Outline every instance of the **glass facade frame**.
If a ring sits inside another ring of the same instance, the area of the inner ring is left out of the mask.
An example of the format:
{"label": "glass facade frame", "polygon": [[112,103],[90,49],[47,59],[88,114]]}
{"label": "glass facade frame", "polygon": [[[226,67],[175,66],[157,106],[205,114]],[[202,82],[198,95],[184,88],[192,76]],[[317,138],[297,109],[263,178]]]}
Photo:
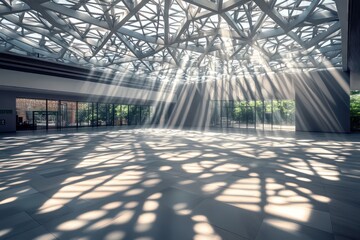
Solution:
{"label": "glass facade frame", "polygon": [[231,128],[251,129],[262,130],[284,130],[295,131],[295,100],[244,100],[240,101],[228,100],[215,100],[210,103],[212,114],[210,122],[210,127]]}
{"label": "glass facade frame", "polygon": [[21,98],[17,98],[16,101],[17,116],[16,120],[17,126],[17,130],[25,130],[52,129],[71,128],[109,126],[134,125],[143,125],[151,123],[152,112],[154,111],[154,106],[144,105],[129,105],[109,103],[88,102],[76,101],[45,99]]}

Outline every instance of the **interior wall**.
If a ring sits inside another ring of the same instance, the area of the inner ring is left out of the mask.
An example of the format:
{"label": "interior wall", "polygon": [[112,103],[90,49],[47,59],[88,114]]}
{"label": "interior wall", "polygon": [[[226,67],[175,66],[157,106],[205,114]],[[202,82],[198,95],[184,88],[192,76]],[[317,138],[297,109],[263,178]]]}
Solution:
{"label": "interior wall", "polygon": [[334,132],[338,132],[342,133],[346,132],[350,132],[350,80],[348,74],[337,70],[330,70],[328,71],[316,71],[296,76],[295,82],[296,120],[296,130],[299,131]]}
{"label": "interior wall", "polygon": [[360,71],[350,71],[350,82],[351,90],[360,90]]}
{"label": "interior wall", "polygon": [[155,101],[147,101],[139,99],[132,99],[115,97],[103,96],[82,95],[82,94],[77,95],[67,94],[65,92],[57,93],[59,92],[49,93],[45,93],[40,90],[35,89],[30,91],[22,91],[18,89],[15,91],[10,88],[1,88],[0,86],[0,91],[4,91],[15,96],[15,98],[19,98],[42,99],[57,100],[68,101],[91,102],[108,103],[125,104],[132,105],[130,104],[137,105],[153,105]]}
{"label": "interior wall", "polygon": [[293,83],[293,78],[287,77],[283,74],[279,75],[273,74],[267,74],[269,75],[234,77],[230,80],[226,79],[222,79],[210,82],[185,84],[178,92],[177,101],[174,105],[173,111],[170,117],[169,123],[169,127],[174,128],[181,128],[202,130],[208,128],[210,124],[212,113],[211,104],[211,100],[232,100],[239,101],[261,99],[261,100],[278,99],[294,99],[295,97]]}
{"label": "interior wall", "polygon": [[192,84],[185,84],[178,92],[177,101],[174,105],[171,112],[169,120],[168,127],[173,128],[179,128],[194,129],[201,130],[209,126],[210,121],[211,117],[210,100],[209,89],[207,85],[194,83]]}
{"label": "interior wall", "polygon": [[[175,91],[152,91],[144,89],[138,89],[125,87],[121,86],[97,83],[52,76],[10,70],[0,69],[0,124],[5,121],[5,125],[0,125],[0,132],[12,132],[16,131],[16,98],[26,98],[47,99],[73,101],[112,103],[142,105],[152,105],[168,111],[169,107],[177,100]],[[160,114],[157,114],[159,121],[164,125],[165,117]],[[5,113],[10,111],[11,109],[11,114]]]}
{"label": "interior wall", "polygon": [[176,96],[173,92],[161,91],[153,91],[142,89],[129,88],[121,86],[90,82],[46,75],[23,72],[4,69],[0,69],[0,89],[22,92],[32,92],[64,95],[69,96],[79,96],[84,97],[88,96],[94,99],[109,98],[130,99],[134,101],[151,102],[157,102],[161,101],[166,102],[172,102],[176,101]]}
{"label": "interior wall", "polygon": [[[348,62],[349,46],[348,42],[349,38],[349,5],[351,0],[335,0],[337,11],[341,26],[342,49],[342,59],[343,71],[348,71],[349,69]],[[357,1],[359,0],[354,0]]]}
{"label": "interior wall", "polygon": [[3,132],[15,132],[16,130],[16,106],[15,95],[11,93],[3,91],[0,91],[0,133]]}
{"label": "interior wall", "polygon": [[274,99],[278,100],[287,99],[295,99],[296,103],[296,131],[303,131],[334,132],[350,132],[350,98],[349,75],[339,70],[334,70],[320,71],[282,74],[272,74],[255,77],[250,77],[234,78],[230,80],[222,80],[200,84],[191,84],[185,85],[178,95],[178,101],[175,105],[171,120],[171,126],[176,127],[188,127],[201,129],[209,126],[211,115],[211,109],[210,104],[211,100],[267,100]]}
{"label": "interior wall", "polygon": [[257,76],[256,75],[240,76],[233,77],[230,79],[223,79],[219,81],[209,82],[205,83],[206,87],[208,90],[212,100],[254,100],[289,99],[294,99],[295,97],[293,78],[291,76],[284,74],[278,74],[270,73]]}
{"label": "interior wall", "polygon": [[360,20],[359,16],[360,8],[360,0],[350,0],[349,29],[349,64],[351,84],[351,90],[360,90]]}
{"label": "interior wall", "polygon": [[[5,117],[10,125],[6,126],[6,131],[15,131],[15,120],[16,114],[15,97],[38,96],[37,92],[45,89],[41,96],[58,96],[54,93],[64,94],[69,97],[63,100],[77,100],[82,99],[90,101],[90,99],[97,101],[102,98],[111,99],[121,96],[125,99],[131,99],[131,94],[138,91],[131,100],[137,103],[151,99],[156,102],[162,101],[170,103],[164,108],[167,112],[171,112],[168,122],[161,123],[163,126],[193,128],[203,129],[209,126],[211,114],[210,100],[243,100],[296,99],[296,130],[301,131],[346,132],[350,131],[349,120],[349,76],[340,71],[316,71],[308,73],[294,74],[271,74],[254,77],[237,77],[229,80],[225,79],[201,84],[185,84],[175,93],[147,92],[141,95],[141,90],[130,89],[116,89],[116,86],[102,86],[102,88],[86,84],[82,85],[81,81],[55,78],[47,79],[47,76],[17,72],[10,73],[6,70],[0,70],[0,89],[2,89],[0,109],[6,108],[13,109],[13,114]],[[20,90],[11,94],[9,91],[3,92],[6,88]],[[81,90],[76,98],[75,89],[81,87],[85,88]],[[94,94],[87,97],[82,92],[86,93],[85,89]],[[99,92],[105,94],[99,96]]]}

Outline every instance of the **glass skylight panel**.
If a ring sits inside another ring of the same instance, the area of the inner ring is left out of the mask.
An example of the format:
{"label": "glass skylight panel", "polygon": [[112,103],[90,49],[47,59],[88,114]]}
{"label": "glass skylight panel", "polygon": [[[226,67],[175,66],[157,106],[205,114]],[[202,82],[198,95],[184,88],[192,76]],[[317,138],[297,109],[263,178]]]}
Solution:
{"label": "glass skylight panel", "polygon": [[[163,0],[140,0],[136,1],[114,0],[103,1],[91,0],[87,1],[69,0],[27,1],[28,5],[20,0],[11,2],[13,9],[9,8],[0,18],[0,41],[1,51],[32,56],[65,63],[77,64],[81,66],[121,70],[127,74],[142,73],[156,74],[170,68],[165,74],[179,77],[178,70],[185,81],[204,81],[201,75],[216,71],[220,74],[233,75],[259,73],[266,71],[282,71],[289,67],[296,69],[324,67],[320,61],[327,61],[335,66],[341,66],[341,30],[334,0],[255,0],[244,3],[224,0],[222,6],[232,5],[224,11],[217,11],[219,6],[217,1],[211,1],[205,6],[202,0],[175,0],[170,2]],[[301,53],[309,56],[297,56]],[[62,55],[55,54],[63,51]],[[215,6],[214,11],[209,10]]]}
{"label": "glass skylight panel", "polygon": [[291,21],[301,14],[311,5],[312,1],[310,0],[296,1],[298,0],[280,0],[282,1],[277,1],[275,8],[287,21]]}
{"label": "glass skylight panel", "polygon": [[263,49],[270,54],[274,54],[277,53],[278,48],[278,44],[280,44],[273,38],[274,39],[270,39],[264,43],[266,44],[263,45]]}
{"label": "glass skylight panel", "polygon": [[74,1],[64,0],[52,0],[53,2],[60,5],[73,6],[75,5],[75,2]]}
{"label": "glass skylight panel", "polygon": [[19,28],[19,26],[5,19],[1,19],[0,31],[2,28],[6,28],[13,29]]}
{"label": "glass skylight panel", "polygon": [[15,46],[13,47],[9,50],[9,52],[21,55],[29,55],[29,53],[23,50],[18,48],[18,47]]}
{"label": "glass skylight panel", "polygon": [[262,23],[261,27],[263,31],[269,30],[271,31],[277,28],[278,28],[277,24],[271,17],[267,16]]}
{"label": "glass skylight panel", "polygon": [[103,14],[103,9],[101,5],[99,5],[99,2],[90,0],[91,1],[88,1],[86,6],[85,9],[87,9],[87,10],[91,15],[100,16]]}
{"label": "glass skylight panel", "polygon": [[70,22],[68,23],[75,25],[80,24],[83,22],[81,20],[74,18],[69,17],[66,19]]}

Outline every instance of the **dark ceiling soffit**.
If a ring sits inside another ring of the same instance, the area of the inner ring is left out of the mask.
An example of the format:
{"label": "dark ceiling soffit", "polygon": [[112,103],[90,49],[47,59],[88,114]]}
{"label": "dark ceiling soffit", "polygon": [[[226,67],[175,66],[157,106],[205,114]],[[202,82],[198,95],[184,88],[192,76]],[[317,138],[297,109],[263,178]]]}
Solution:
{"label": "dark ceiling soffit", "polygon": [[349,47],[349,54],[348,58],[349,62],[349,67],[350,71],[355,72],[360,72],[360,67],[359,63],[360,59],[360,21],[358,16],[359,14],[360,8],[360,4],[359,0],[350,0],[349,3],[349,15],[348,13],[349,23],[348,41]]}
{"label": "dark ceiling soffit", "polygon": [[340,21],[342,38],[342,55],[343,71],[347,72],[348,70],[349,72],[349,56],[350,54],[349,49],[349,45],[351,25],[351,20],[350,22],[351,14],[351,4],[352,0],[335,0],[336,8],[337,6],[338,16]]}
{"label": "dark ceiling soffit", "polygon": [[84,68],[76,67],[58,63],[54,63],[37,59],[22,56],[18,56],[11,54],[4,53],[0,53],[0,68],[19,71],[46,75],[60,77],[68,78],[72,79],[106,84],[113,85],[142,89],[153,90],[160,90],[160,84],[158,83],[143,81],[135,81],[128,77],[119,81],[114,80],[117,74],[113,73],[108,73],[96,70],[92,70]]}

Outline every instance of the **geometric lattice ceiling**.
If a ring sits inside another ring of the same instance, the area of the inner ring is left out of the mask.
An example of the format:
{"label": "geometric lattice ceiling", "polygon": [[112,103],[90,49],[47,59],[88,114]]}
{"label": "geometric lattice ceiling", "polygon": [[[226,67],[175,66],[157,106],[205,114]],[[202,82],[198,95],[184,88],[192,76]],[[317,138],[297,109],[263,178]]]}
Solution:
{"label": "geometric lattice ceiling", "polygon": [[0,52],[20,54],[80,66],[99,69],[110,69],[116,72],[163,81],[202,81],[221,77],[254,73],[273,72],[291,69],[308,69],[325,67],[324,62],[336,66],[341,66],[341,33],[339,20],[334,0],[165,0],[0,0]]}

